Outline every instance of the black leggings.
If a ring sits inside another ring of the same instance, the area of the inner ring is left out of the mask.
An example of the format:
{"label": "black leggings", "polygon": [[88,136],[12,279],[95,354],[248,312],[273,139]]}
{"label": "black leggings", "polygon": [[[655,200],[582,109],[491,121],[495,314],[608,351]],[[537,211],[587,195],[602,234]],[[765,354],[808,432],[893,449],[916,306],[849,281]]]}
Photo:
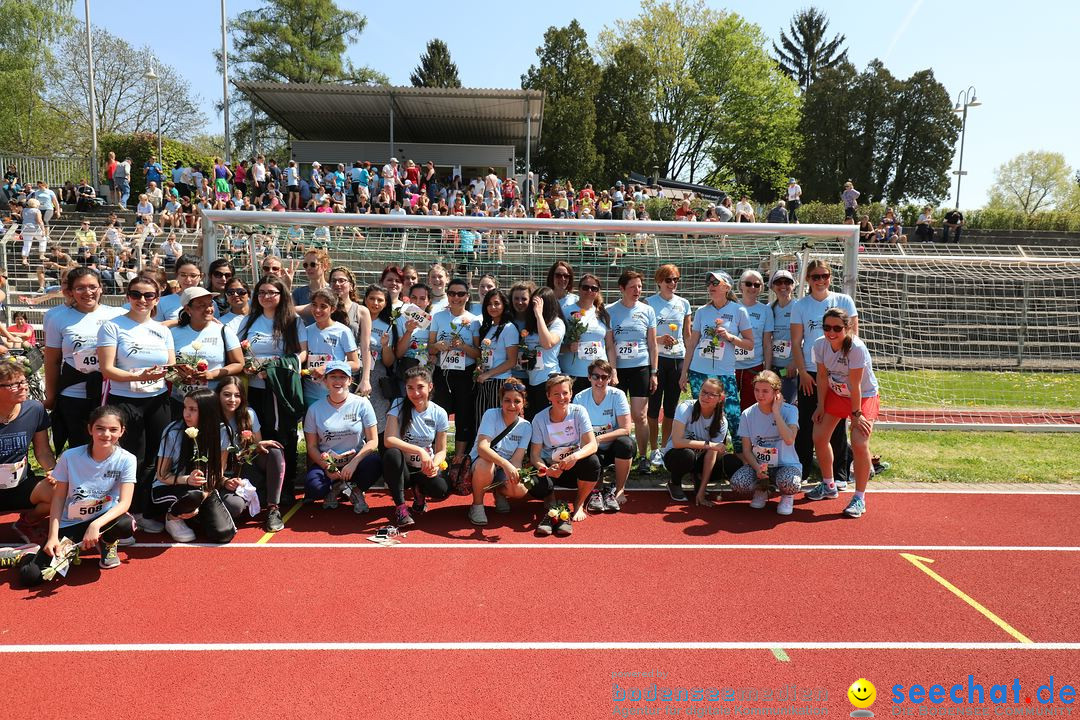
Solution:
{"label": "black leggings", "polygon": [[120,441],[121,446],[135,456],[137,467],[137,483],[132,505],[132,511],[155,517],[156,510],[152,506],[150,494],[152,483],[156,473],[156,458],[161,439],[170,420],[169,396],[165,393],[145,398],[133,398],[114,396],[107,398],[109,402],[122,409],[126,415],[126,430]]}
{"label": "black leggings", "polygon": [[411,469],[405,461],[404,453],[399,448],[389,448],[382,454],[383,479],[396,505],[405,504],[404,491],[406,487],[418,486],[425,497],[436,501],[446,499],[451,493],[446,479],[440,474],[433,477],[426,476],[418,470]]}
{"label": "black leggings", "polygon": [[[42,571],[52,563],[52,557],[40,549],[34,557],[33,561],[19,568],[20,578],[25,586],[30,587],[42,584]],[[126,513],[111,522],[101,533],[101,537],[104,542],[110,544],[117,541],[132,537],[134,532],[134,519],[130,514]],[[81,542],[92,521],[88,521],[60,528],[59,533],[59,539],[68,538],[77,543]]]}
{"label": "black leggings", "polygon": [[[700,488],[701,479],[700,474],[703,469],[705,453],[686,448],[673,448],[664,453],[664,464],[671,474],[671,482],[680,485],[686,474],[694,473],[695,491]],[[714,465],[709,481],[714,482],[729,478],[743,465],[743,461],[737,456],[731,453],[724,453]]]}
{"label": "black leggings", "polygon": [[571,469],[562,472],[558,478],[554,478],[554,485],[561,487],[576,488],[579,483],[598,483],[601,477],[602,469],[599,457],[595,454],[578,461]]}
{"label": "black leggings", "polygon": [[434,380],[435,388],[434,401],[449,414],[453,414],[455,423],[455,455],[462,455],[471,449],[476,429],[474,397],[473,368],[460,370],[450,370],[436,369]]}
{"label": "black leggings", "polygon": [[[810,395],[804,394],[800,384],[798,396],[799,427],[794,445],[803,469],[804,477],[808,476],[812,467],[815,453],[813,437],[814,426],[813,417],[818,405],[817,398],[816,373],[811,373],[814,383]],[[851,458],[851,450],[847,440],[846,429],[847,424],[845,419],[840,419],[829,441],[834,455],[832,472],[835,481],[843,483],[848,481]],[[822,468],[823,476],[826,469]]]}
{"label": "black leggings", "polygon": [[88,417],[95,404],[92,400],[83,398],[74,398],[58,395],[55,404],[51,417],[53,444],[55,454],[58,458],[63,451],[65,443],[70,448],[91,444],[87,428]]}
{"label": "black leggings", "polygon": [[248,387],[248,404],[255,412],[259,419],[263,438],[277,441],[282,445],[285,465],[285,474],[281,490],[281,498],[290,503],[295,499],[295,478],[297,473],[298,439],[296,426],[298,422],[296,418],[288,415],[278,403],[275,395],[269,388]]}
{"label": "black leggings", "polygon": [[647,413],[647,418],[658,419],[662,408],[666,419],[673,419],[678,404],[680,400],[681,391],[679,387],[679,379],[682,371],[683,359],[659,356],[658,361],[658,367],[657,390],[649,397]]}
{"label": "black leggings", "polygon": [[633,440],[628,436],[621,436],[614,439],[607,448],[598,450],[597,456],[600,460],[601,466],[613,465],[616,459],[631,460],[636,452],[636,446]]}

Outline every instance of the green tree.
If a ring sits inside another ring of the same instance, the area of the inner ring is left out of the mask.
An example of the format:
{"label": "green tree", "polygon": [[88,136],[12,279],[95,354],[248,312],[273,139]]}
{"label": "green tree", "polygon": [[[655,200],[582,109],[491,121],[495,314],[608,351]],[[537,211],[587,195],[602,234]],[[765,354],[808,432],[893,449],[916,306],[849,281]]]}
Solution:
{"label": "green tree", "polygon": [[593,179],[607,187],[633,170],[651,176],[654,167],[661,164],[657,156],[657,136],[651,114],[652,106],[650,98],[641,88],[651,87],[654,73],[644,53],[633,45],[623,45],[615,51],[612,61],[603,68],[600,74],[596,95],[596,124],[595,145],[598,153],[603,159],[604,172]]}
{"label": "green tree", "polygon": [[56,72],[52,44],[72,26],[72,0],[44,0],[33,2],[18,0],[0,0],[0,82],[0,149],[27,154],[45,154],[67,150],[67,124],[57,117],[45,99],[42,90],[45,85],[70,81]]}
{"label": "green tree", "polygon": [[1000,166],[995,170],[995,180],[990,192],[990,208],[1016,210],[1032,215],[1041,210],[1062,209],[1067,211],[1075,200],[1077,179],[1072,177],[1072,171],[1062,153],[1043,151],[1029,151],[1016,156]]}
{"label": "green tree", "polygon": [[420,57],[420,63],[410,76],[411,83],[415,87],[448,88],[460,88],[462,85],[459,78],[457,65],[452,61],[448,47],[442,40],[436,38],[428,41],[425,53]]}
{"label": "green tree", "polygon": [[538,176],[550,179],[571,179],[576,186],[591,181],[602,171],[594,142],[596,126],[595,96],[599,70],[589,50],[586,33],[576,19],[563,29],[552,26],[544,33],[544,45],[537,49],[538,64],[531,66],[522,77],[522,88],[546,91],[543,133],[533,166]]}
{"label": "green tree", "polygon": [[[359,38],[366,25],[366,18],[358,13],[341,10],[335,0],[268,0],[259,9],[242,12],[229,22],[232,47],[229,57],[231,78],[238,82],[388,84],[387,76],[370,68],[354,66],[344,54]],[[288,141],[283,133],[262,113],[253,109],[257,143],[251,143],[251,118],[236,117],[233,142],[240,148],[249,147],[253,144],[267,146]],[[239,108],[249,104],[238,93],[230,102]],[[217,51],[219,66],[222,59]]]}
{"label": "green tree", "polygon": [[841,48],[846,38],[841,34],[836,35],[830,40],[826,39],[829,22],[825,14],[815,8],[811,7],[794,14],[789,26],[790,36],[782,30],[780,34],[782,48],[773,43],[773,49],[781,68],[786,74],[797,82],[804,92],[811,86],[822,70],[835,67],[847,61],[847,50]]}

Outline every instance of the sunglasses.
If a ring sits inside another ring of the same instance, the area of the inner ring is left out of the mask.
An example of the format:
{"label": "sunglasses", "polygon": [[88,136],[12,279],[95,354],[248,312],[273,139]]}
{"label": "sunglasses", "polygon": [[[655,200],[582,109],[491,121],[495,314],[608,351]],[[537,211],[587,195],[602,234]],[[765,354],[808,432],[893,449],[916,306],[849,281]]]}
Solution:
{"label": "sunglasses", "polygon": [[742,286],[749,288],[759,289],[763,286],[761,282],[744,282]]}
{"label": "sunglasses", "polygon": [[526,393],[526,386],[519,384],[504,384],[503,389],[515,391],[521,393]]}
{"label": "sunglasses", "polygon": [[722,283],[719,281],[711,278],[706,281],[707,286],[712,287],[716,287],[720,285]]}
{"label": "sunglasses", "polygon": [[127,297],[133,300],[139,300],[150,301],[158,298],[160,293],[153,291],[149,292],[127,291]]}
{"label": "sunglasses", "polygon": [[272,274],[281,273],[283,269],[279,266],[274,267],[263,267],[261,271],[265,274]]}
{"label": "sunglasses", "polygon": [[562,279],[568,279],[572,276],[566,273],[555,273],[553,277],[555,278]]}
{"label": "sunglasses", "polygon": [[233,273],[229,273],[218,271],[214,271],[212,274],[213,277],[225,279],[227,280],[232,278],[234,274]]}
{"label": "sunglasses", "polygon": [[793,281],[789,279],[785,278],[781,278],[774,281],[773,282],[774,285],[778,284],[781,285],[793,285]]}
{"label": "sunglasses", "polygon": [[446,295],[450,297],[460,298],[468,296],[468,291],[447,291]]}
{"label": "sunglasses", "polygon": [[233,288],[225,291],[225,294],[229,296],[236,296],[238,297],[245,296],[249,293],[246,289],[242,288]]}
{"label": "sunglasses", "polygon": [[831,273],[816,273],[809,276],[811,280],[815,281],[826,280],[831,277]]}
{"label": "sunglasses", "polygon": [[826,332],[832,332],[837,333],[844,332],[846,326],[842,325],[836,325],[824,324],[822,329]]}
{"label": "sunglasses", "polygon": [[599,292],[600,289],[599,286],[587,285],[580,285],[579,288],[581,292]]}
{"label": "sunglasses", "polygon": [[664,282],[673,284],[677,284],[680,280],[681,278],[677,276],[675,277],[669,277],[664,279]]}
{"label": "sunglasses", "polygon": [[318,262],[307,262],[303,263],[303,268],[309,269],[314,268],[318,266]]}
{"label": "sunglasses", "polygon": [[606,381],[606,380],[610,379],[610,375],[605,374],[591,373],[589,377],[594,380]]}

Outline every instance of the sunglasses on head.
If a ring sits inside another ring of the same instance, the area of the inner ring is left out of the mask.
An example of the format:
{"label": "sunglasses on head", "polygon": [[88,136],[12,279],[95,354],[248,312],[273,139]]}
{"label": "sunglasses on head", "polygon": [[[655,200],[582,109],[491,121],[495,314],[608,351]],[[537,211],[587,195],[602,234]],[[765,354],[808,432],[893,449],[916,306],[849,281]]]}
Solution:
{"label": "sunglasses on head", "polygon": [[521,384],[505,384],[503,389],[514,391],[521,393],[526,393],[526,387]]}
{"label": "sunglasses on head", "polygon": [[822,329],[826,332],[844,332],[845,326],[841,324],[839,325],[824,324]]}
{"label": "sunglasses on head", "polygon": [[140,292],[132,290],[127,292],[128,297],[133,300],[141,300],[148,301],[156,299],[159,297],[159,293],[155,291],[145,292]]}
{"label": "sunglasses on head", "polygon": [[233,288],[225,291],[225,294],[231,296],[246,296],[249,292],[243,288]]}

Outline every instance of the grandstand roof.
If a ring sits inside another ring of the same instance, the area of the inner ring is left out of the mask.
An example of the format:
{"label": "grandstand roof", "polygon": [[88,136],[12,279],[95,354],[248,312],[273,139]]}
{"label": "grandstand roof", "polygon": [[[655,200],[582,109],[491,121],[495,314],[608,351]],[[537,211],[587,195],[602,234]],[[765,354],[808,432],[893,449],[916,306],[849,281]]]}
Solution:
{"label": "grandstand roof", "polygon": [[543,111],[544,95],[543,91],[469,88],[451,89],[327,84],[309,84],[256,82],[235,84],[261,109],[297,139],[314,140],[387,141],[392,135],[395,142],[483,145],[513,145],[523,152],[530,135],[534,149],[539,142]]}

